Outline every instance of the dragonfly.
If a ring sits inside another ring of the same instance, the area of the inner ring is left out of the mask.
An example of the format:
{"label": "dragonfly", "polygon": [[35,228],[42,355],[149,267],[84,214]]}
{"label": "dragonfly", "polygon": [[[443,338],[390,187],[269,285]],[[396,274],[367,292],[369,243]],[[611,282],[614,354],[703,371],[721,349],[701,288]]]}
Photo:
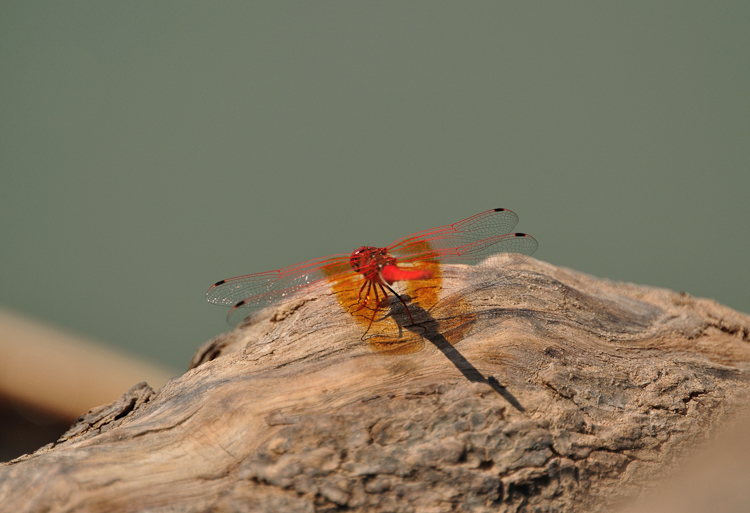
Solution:
{"label": "dragonfly", "polygon": [[455,223],[419,232],[399,239],[387,247],[361,246],[353,252],[321,257],[277,270],[235,277],[216,282],[206,293],[206,300],[211,303],[231,307],[226,319],[230,325],[235,326],[249,320],[261,309],[290,300],[302,293],[312,293],[329,285],[339,298],[339,303],[356,318],[364,319],[367,326],[365,333],[370,330],[379,312],[387,308],[389,299],[393,305],[400,302],[412,325],[416,323],[404,295],[394,290],[398,282],[427,285],[432,292],[417,292],[409,295],[410,300],[423,300],[434,303],[437,297],[435,290],[441,288],[441,277],[448,264],[476,264],[482,262],[493,264],[493,268],[510,269],[522,263],[537,249],[538,243],[531,235],[510,231],[517,225],[519,218],[513,211],[503,208],[489,210]]}

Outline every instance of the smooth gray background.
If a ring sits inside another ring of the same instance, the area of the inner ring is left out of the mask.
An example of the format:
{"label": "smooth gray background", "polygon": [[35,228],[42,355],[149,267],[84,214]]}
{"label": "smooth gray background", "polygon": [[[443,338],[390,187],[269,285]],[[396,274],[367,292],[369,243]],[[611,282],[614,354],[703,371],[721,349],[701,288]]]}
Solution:
{"label": "smooth gray background", "polygon": [[0,304],[124,347],[177,368],[184,368],[196,346],[225,329],[225,309],[204,303],[206,288],[219,279],[277,268],[327,254],[351,251],[362,244],[385,245],[409,233],[456,221],[493,207],[513,208],[522,218],[518,230],[533,234],[541,243],[536,258],[603,277],[665,287],[713,299],[750,313],[748,263],[750,202],[750,2],[583,2],[372,3],[4,2],[0,6],[0,259],[1,267]]}

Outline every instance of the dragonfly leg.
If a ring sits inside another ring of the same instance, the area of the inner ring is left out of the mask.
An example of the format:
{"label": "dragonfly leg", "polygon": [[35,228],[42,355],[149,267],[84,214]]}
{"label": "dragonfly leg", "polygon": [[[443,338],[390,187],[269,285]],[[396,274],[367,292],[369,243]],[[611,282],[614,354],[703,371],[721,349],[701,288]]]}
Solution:
{"label": "dragonfly leg", "polygon": [[368,289],[366,293],[367,294],[369,294],[369,284],[370,284],[369,280],[365,280],[362,285],[359,291],[358,297],[358,301],[359,303],[362,299],[362,293],[366,285],[367,287],[368,285]]}
{"label": "dragonfly leg", "polygon": [[377,314],[378,309],[376,308],[373,312],[372,318],[371,316],[367,329],[365,331],[365,336],[370,329],[372,325]]}
{"label": "dragonfly leg", "polygon": [[[367,307],[368,302],[369,304],[371,290],[373,290],[372,281],[366,279],[365,281],[360,289],[359,294],[358,301],[359,307],[354,311],[357,312]],[[366,286],[366,289],[364,293],[364,303],[362,300],[362,293]]]}
{"label": "dragonfly leg", "polygon": [[[411,321],[412,325],[416,324],[406,303],[401,296],[397,293],[388,285],[384,285],[380,284],[381,288],[383,288],[383,286],[387,287],[393,295],[399,299],[399,300],[403,305]],[[387,294],[385,290],[383,290],[384,294],[388,295]]]}
{"label": "dragonfly leg", "polygon": [[[389,290],[403,305],[410,320],[413,326],[415,322],[410,310],[404,299],[387,284],[382,283],[366,279],[360,288],[358,302],[360,303],[358,307],[355,311],[359,311],[366,308],[371,299],[370,295],[372,291],[374,295],[375,307],[367,328],[365,334],[369,331],[380,308],[381,294],[384,301],[388,296]],[[364,302],[361,300],[364,292]]]}
{"label": "dragonfly leg", "polygon": [[364,288],[365,290],[365,286],[367,287],[364,294],[364,298],[365,304],[369,301],[369,297],[371,289],[372,284],[369,280],[364,282],[361,288],[358,299],[358,303],[362,301],[362,292]]}

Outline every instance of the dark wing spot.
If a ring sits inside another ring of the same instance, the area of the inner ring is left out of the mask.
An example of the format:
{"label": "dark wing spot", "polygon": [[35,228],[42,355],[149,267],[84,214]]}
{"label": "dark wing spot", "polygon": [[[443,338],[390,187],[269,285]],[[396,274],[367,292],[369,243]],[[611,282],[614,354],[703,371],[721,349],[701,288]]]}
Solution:
{"label": "dark wing spot", "polygon": [[494,211],[498,212],[507,210],[504,208],[495,208]]}
{"label": "dark wing spot", "polygon": [[217,282],[212,286],[216,287],[226,282],[226,280],[222,280]]}
{"label": "dark wing spot", "polygon": [[246,301],[244,300],[242,300],[235,304],[234,308],[236,308],[240,307],[245,304]]}
{"label": "dark wing spot", "polygon": [[524,233],[514,233],[515,236],[520,237],[525,237],[528,235]]}

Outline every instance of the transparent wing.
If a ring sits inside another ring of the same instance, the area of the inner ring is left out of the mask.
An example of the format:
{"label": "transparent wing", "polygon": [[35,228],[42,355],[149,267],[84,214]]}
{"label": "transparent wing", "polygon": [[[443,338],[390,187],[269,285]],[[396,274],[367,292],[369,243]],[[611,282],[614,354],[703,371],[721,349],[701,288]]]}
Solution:
{"label": "transparent wing", "polygon": [[522,233],[508,233],[476,241],[462,246],[434,249],[429,249],[425,251],[412,253],[398,259],[398,263],[410,263],[429,260],[437,260],[445,264],[474,264],[487,259],[494,265],[510,268],[519,265],[535,252],[538,247],[538,243],[532,236]]}
{"label": "transparent wing", "polygon": [[430,249],[435,250],[465,247],[475,242],[489,239],[502,235],[509,234],[518,222],[518,216],[511,210],[500,208],[486,211],[456,223],[424,231],[399,239],[388,247],[388,252],[397,257],[425,253]]}
{"label": "transparent wing", "polygon": [[222,280],[213,285],[206,293],[206,300],[211,303],[228,306],[234,306],[243,301],[246,308],[259,308],[281,300],[303,288],[311,289],[330,281],[340,279],[354,272],[349,264],[350,254],[339,254],[311,260],[278,270],[246,275]]}

